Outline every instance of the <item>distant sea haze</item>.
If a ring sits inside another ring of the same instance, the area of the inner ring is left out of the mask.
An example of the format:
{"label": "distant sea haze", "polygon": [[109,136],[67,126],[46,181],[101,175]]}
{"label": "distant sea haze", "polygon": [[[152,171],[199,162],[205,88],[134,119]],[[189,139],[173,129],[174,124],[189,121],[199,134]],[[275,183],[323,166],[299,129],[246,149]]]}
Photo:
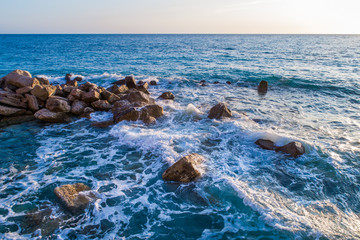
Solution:
{"label": "distant sea haze", "polygon": [[[360,239],[359,199],[360,123],[360,35],[299,35],[131,34],[21,35],[0,35],[0,78],[17,69],[27,70],[34,76],[48,78],[51,84],[64,84],[66,72],[83,78],[82,83],[89,81],[105,88],[131,74],[138,81],[158,83],[149,87],[150,94],[164,110],[164,115],[152,125],[136,122],[123,121],[106,128],[95,128],[90,123],[112,119],[112,112],[97,112],[91,115],[91,119],[77,118],[70,123],[50,124],[34,121],[0,128],[0,174],[1,180],[0,205],[0,238],[9,239],[29,238],[96,239],[317,239]],[[101,196],[81,216],[64,212],[53,192],[55,187],[76,182],[85,183]],[[186,184],[163,181],[162,173],[177,160],[190,153],[197,153],[205,157],[202,178]],[[295,141],[301,142],[305,148],[305,154],[295,158],[281,152],[265,150],[254,144],[257,139],[267,139],[279,146]],[[219,102],[225,102],[233,117],[220,120],[207,118],[209,109]],[[51,209],[36,228],[26,221],[30,212]],[[268,92],[264,95],[258,95],[257,86],[261,80],[268,81]],[[157,100],[161,93],[170,91],[176,96],[174,100]]]}

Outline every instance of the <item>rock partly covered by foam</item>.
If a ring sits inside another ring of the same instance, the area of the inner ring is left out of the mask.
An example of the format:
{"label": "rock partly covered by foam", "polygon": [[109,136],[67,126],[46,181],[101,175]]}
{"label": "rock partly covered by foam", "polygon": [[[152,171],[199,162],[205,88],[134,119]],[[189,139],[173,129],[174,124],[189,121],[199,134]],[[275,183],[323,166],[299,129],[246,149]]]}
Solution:
{"label": "rock partly covered by foam", "polygon": [[162,93],[159,97],[159,99],[163,99],[172,100],[175,98],[174,94],[170,92],[166,92]]}
{"label": "rock partly covered by foam", "polygon": [[266,150],[275,150],[275,147],[274,142],[270,141],[272,140],[259,139],[254,143],[257,145]]}
{"label": "rock partly covered by foam", "polygon": [[38,80],[36,78],[32,78],[31,74],[29,72],[21,70],[15,70],[4,77],[6,84],[10,84],[12,85],[20,88],[25,87],[33,87],[40,84]]}
{"label": "rock partly covered by foam", "polygon": [[226,117],[231,117],[232,115],[231,110],[227,108],[226,104],[224,103],[218,103],[218,104],[211,108],[209,114],[208,113],[208,118],[213,119],[218,119]]}
{"label": "rock partly covered by foam", "polygon": [[67,209],[74,213],[82,211],[88,206],[90,202],[94,201],[96,198],[95,194],[87,192],[91,190],[88,186],[82,183],[74,183],[76,184],[71,184],[63,185],[59,187],[56,187],[54,191],[55,195],[57,196]]}
{"label": "rock partly covered by foam", "polygon": [[293,141],[295,142],[290,142],[290,143],[285,145],[281,147],[277,147],[276,150],[279,151],[289,154],[293,157],[297,157],[305,153],[305,149],[302,143],[301,142]]}
{"label": "rock partly covered by foam", "polygon": [[189,182],[194,180],[200,177],[201,173],[198,169],[199,165],[203,162],[204,162],[205,158],[198,154],[194,153],[188,155],[184,157],[179,160],[165,171],[162,176],[163,179],[167,181]]}

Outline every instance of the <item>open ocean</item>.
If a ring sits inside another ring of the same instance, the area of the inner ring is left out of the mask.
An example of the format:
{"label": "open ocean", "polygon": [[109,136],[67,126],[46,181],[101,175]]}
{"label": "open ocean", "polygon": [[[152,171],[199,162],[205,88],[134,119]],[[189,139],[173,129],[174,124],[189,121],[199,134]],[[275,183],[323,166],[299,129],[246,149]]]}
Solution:
{"label": "open ocean", "polygon": [[[68,124],[49,124],[36,121],[0,128],[0,239],[262,239],[360,239],[360,35],[0,35],[0,78],[16,69],[26,70],[34,75],[47,77],[51,83],[65,83],[64,75],[71,72],[99,85],[106,87],[127,75],[134,75],[137,80],[149,81],[156,80],[159,84],[148,88],[154,98],[168,90],[175,94],[175,101],[158,101],[166,114],[150,127],[140,122],[122,122],[104,129],[92,127],[90,122],[110,119],[112,113],[94,113],[91,120],[79,118]],[[82,181],[98,192],[101,197],[81,215],[71,215],[64,211],[53,192],[55,186]],[[164,170],[181,157],[190,153],[198,153],[206,157],[204,177],[192,183],[184,184],[164,182],[161,177]],[[281,153],[261,149],[253,143],[260,138],[270,139],[280,146],[297,139],[305,145],[306,153],[295,159]],[[221,120],[207,119],[208,110],[219,101],[226,102],[233,113],[233,118]],[[26,214],[37,209],[51,209],[45,220],[39,227],[26,222]],[[269,92],[264,96],[258,96],[257,85],[262,80],[269,81]],[[201,87],[200,80],[205,80],[207,85]]]}

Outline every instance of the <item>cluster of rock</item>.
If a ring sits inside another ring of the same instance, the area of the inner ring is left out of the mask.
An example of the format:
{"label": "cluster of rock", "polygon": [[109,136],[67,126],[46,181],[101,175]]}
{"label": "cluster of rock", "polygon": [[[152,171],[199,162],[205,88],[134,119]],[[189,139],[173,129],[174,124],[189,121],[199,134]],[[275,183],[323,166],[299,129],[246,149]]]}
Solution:
{"label": "cluster of rock", "polygon": [[[119,122],[124,120],[131,121],[143,120],[146,123],[154,123],[156,119],[163,115],[163,111],[162,107],[156,104],[154,99],[150,97],[148,90],[148,83],[136,84],[135,80],[133,76],[129,76],[122,80],[115,82],[110,88],[106,89],[95,84],[87,82],[78,86],[78,82],[82,80],[81,76],[71,79],[70,73],[65,76],[66,83],[59,85],[51,85],[46,78],[32,77],[28,71],[16,70],[3,77],[0,81],[0,116],[3,121],[15,117],[34,116],[26,119],[28,120],[34,118],[47,122],[58,123],[70,121],[70,115],[85,117],[89,117],[90,113],[97,111],[112,111],[114,116],[112,122]],[[169,92],[161,94],[160,98],[167,99],[174,99],[173,94]]]}

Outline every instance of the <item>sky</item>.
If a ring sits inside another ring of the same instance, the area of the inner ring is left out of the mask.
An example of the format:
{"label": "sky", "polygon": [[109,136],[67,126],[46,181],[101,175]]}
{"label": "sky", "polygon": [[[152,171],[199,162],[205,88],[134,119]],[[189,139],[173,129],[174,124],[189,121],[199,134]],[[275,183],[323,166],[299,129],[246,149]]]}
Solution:
{"label": "sky", "polygon": [[360,0],[355,0],[0,0],[0,33],[214,33],[237,34],[360,34]]}

